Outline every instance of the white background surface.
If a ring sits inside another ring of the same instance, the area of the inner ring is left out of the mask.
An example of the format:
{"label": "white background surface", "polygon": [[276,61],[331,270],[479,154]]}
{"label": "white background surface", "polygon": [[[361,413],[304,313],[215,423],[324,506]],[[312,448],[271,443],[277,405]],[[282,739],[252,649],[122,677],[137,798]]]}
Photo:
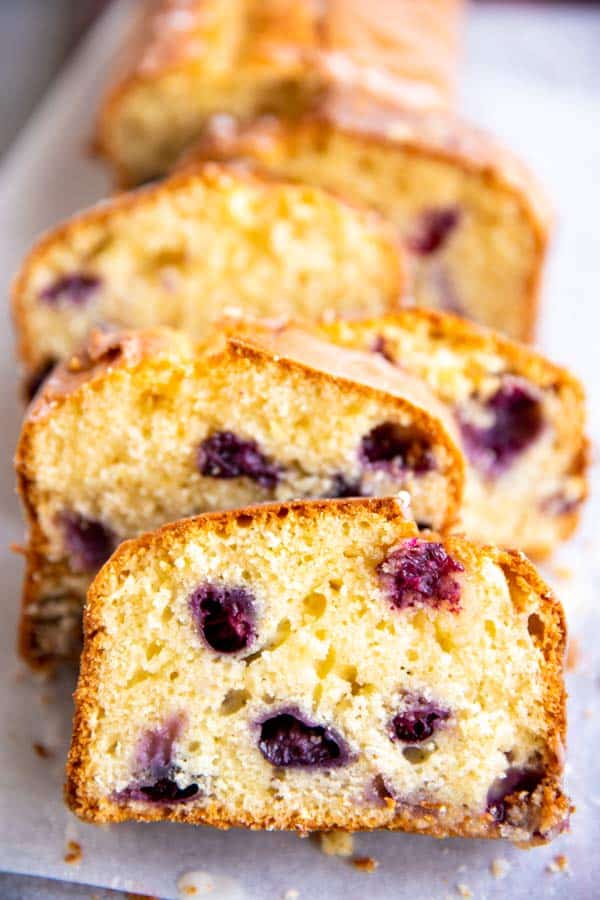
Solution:
{"label": "white background surface", "polygon": [[[443,898],[457,895],[457,884],[466,884],[477,898],[571,897],[584,900],[600,896],[600,649],[600,536],[596,525],[600,507],[593,497],[578,538],[560,553],[549,573],[564,600],[572,632],[581,645],[582,659],[576,671],[568,676],[571,697],[567,783],[578,808],[570,833],[548,847],[525,852],[494,842],[445,841],[384,833],[357,836],[357,854],[374,856],[381,863],[375,875],[360,874],[347,862],[322,856],[314,842],[283,834],[220,833],[210,829],[168,825],[123,825],[100,829],[78,823],[61,803],[62,771],[70,727],[69,678],[49,685],[26,676],[13,653],[22,566],[7,546],[24,538],[10,465],[21,417],[7,303],[0,312],[0,568],[3,592],[0,647],[0,868],[175,898],[177,877],[190,869],[201,869],[217,877],[213,900],[280,898],[291,887],[300,891],[300,898]],[[541,341],[552,357],[573,367],[589,387],[593,438],[600,438],[600,236],[600,12],[592,7],[491,4],[472,10],[463,97],[468,114],[500,134],[531,163],[551,190],[561,221],[548,272]],[[102,195],[108,186],[101,169],[81,154],[112,50],[132,0],[125,0],[114,9],[54,89],[0,171],[0,269],[5,290],[22,254],[42,228]],[[545,866],[559,853],[566,853],[572,874],[549,874]],[[62,861],[70,838],[80,842],[84,857],[73,867]],[[511,866],[504,880],[491,877],[489,863],[502,856]],[[31,745],[37,740],[55,749],[53,760],[38,759]],[[571,567],[573,578],[557,578],[557,563]]]}

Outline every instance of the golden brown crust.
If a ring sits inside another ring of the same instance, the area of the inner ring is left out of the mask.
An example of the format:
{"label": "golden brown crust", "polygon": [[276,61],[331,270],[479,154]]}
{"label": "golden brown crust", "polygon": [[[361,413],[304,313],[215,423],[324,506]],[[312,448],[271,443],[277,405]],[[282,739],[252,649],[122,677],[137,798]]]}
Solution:
{"label": "golden brown crust", "polygon": [[[323,501],[297,501],[209,514],[169,524],[136,540],[124,542],[100,572],[89,590],[84,620],[85,644],[75,702],[76,707],[73,736],[67,767],[66,802],[77,815],[89,822],[117,822],[134,818],[145,821],[166,819],[225,828],[323,830],[340,827],[340,822],[324,820],[307,822],[292,811],[284,820],[269,817],[262,820],[241,816],[232,819],[229,813],[218,805],[166,807],[119,804],[109,798],[98,798],[90,779],[92,727],[97,711],[97,690],[104,656],[107,651],[102,614],[103,594],[109,592],[111,581],[141,554],[157,551],[176,557],[179,544],[192,534],[206,529],[226,534],[239,523],[259,520],[266,530],[271,522],[290,513],[310,520],[319,517],[325,509],[343,517],[366,514],[382,516],[397,527],[397,539],[416,536],[415,526],[404,518],[399,504],[391,498]],[[566,643],[566,628],[563,609],[524,554],[499,550],[493,547],[476,548],[458,537],[451,537],[444,543],[467,565],[488,559],[500,565],[506,574],[515,608],[520,611],[523,593],[534,594],[539,602],[537,618],[529,630],[544,656],[545,705],[550,740],[544,764],[544,779],[534,794],[537,809],[529,809],[532,799],[521,802],[518,811],[526,823],[530,814],[535,816],[536,826],[522,842],[526,846],[545,843],[566,827],[571,806],[561,787],[566,722],[563,662]],[[478,819],[466,814],[451,819],[438,804],[424,803],[417,808],[398,804],[393,818],[383,826],[387,829],[415,831],[437,837],[510,837],[510,833],[488,813],[482,813]],[[366,830],[382,826],[380,820],[375,826],[362,811],[342,825],[345,831]],[[430,532],[429,538],[441,540],[440,536]]]}
{"label": "golden brown crust", "polygon": [[[12,283],[11,296],[12,314],[17,340],[17,353],[29,373],[48,361],[41,357],[30,329],[24,298],[29,284],[37,266],[49,250],[60,244],[76,244],[76,236],[87,228],[107,222],[113,217],[129,210],[152,204],[173,193],[184,192],[198,181],[202,182],[216,189],[238,183],[249,185],[258,190],[267,192],[278,186],[297,188],[293,181],[249,172],[239,167],[216,163],[209,163],[195,168],[193,172],[181,172],[160,183],[116,196],[76,215],[49,231],[39,239],[26,257]],[[390,309],[395,308],[404,293],[406,278],[406,264],[395,231],[375,212],[361,209],[355,204],[337,198],[340,203],[353,210],[362,217],[365,224],[369,224],[379,236],[383,244],[389,247],[390,264],[396,267],[395,283],[388,299]]]}
{"label": "golden brown crust", "polygon": [[[454,101],[460,26],[462,22],[463,0],[399,0],[373,0],[368,5],[359,0],[239,0],[226,8],[216,0],[156,0],[146,5],[125,40],[115,81],[104,99],[97,124],[95,148],[116,168],[121,186],[132,185],[134,177],[112,147],[111,134],[125,101],[141,86],[156,85],[175,73],[201,73],[209,91],[211,82],[223,86],[239,72],[248,81],[267,70],[276,84],[294,79],[303,84],[307,100],[334,86],[420,108],[445,106]],[[264,106],[265,98],[257,95],[257,110]],[[230,112],[226,107],[213,112]]]}
{"label": "golden brown crust", "polygon": [[523,312],[521,340],[532,340],[536,321],[542,268],[554,219],[554,214],[547,195],[526,165],[491,135],[459,119],[453,113],[441,111],[421,112],[374,100],[370,97],[356,97],[343,90],[329,93],[314,110],[295,121],[265,117],[245,125],[236,126],[231,122],[208,130],[180,161],[176,170],[189,171],[209,159],[224,161],[242,160],[257,167],[275,172],[288,155],[293,155],[295,145],[304,141],[324,142],[327,132],[337,131],[358,142],[378,144],[417,156],[448,162],[466,172],[478,174],[490,184],[512,196],[527,218],[535,238],[537,261],[527,289],[528,307]]}

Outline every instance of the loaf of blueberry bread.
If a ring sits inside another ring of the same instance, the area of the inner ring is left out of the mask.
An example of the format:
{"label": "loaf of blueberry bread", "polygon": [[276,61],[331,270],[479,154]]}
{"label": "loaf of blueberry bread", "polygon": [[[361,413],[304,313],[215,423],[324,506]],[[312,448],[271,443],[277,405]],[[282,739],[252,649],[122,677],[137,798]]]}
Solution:
{"label": "loaf of blueberry bread", "polygon": [[327,497],[408,493],[412,514],[421,525],[441,529],[450,527],[458,516],[463,486],[463,461],[454,424],[435,396],[418,380],[375,355],[336,347],[296,329],[274,333],[256,328],[256,334],[240,337],[215,334],[200,347],[182,333],[161,329],[126,334],[94,333],[87,348],[51,374],[27,415],[17,451],[16,466],[29,529],[21,641],[22,654],[34,666],[49,666],[64,657],[77,656],[83,598],[93,575],[121,540],[187,515],[267,501],[303,497]]}
{"label": "loaf of blueberry bread", "polygon": [[397,307],[404,285],[404,269],[397,235],[373,213],[356,209],[320,189],[263,178],[210,164],[197,173],[174,177],[163,184],[113,199],[70,220],[45,236],[29,254],[13,286],[13,305],[19,350],[30,388],[35,389],[52,364],[73,352],[95,325],[111,323],[128,329],[168,324],[201,338],[210,322],[229,306],[258,315],[294,314],[310,318],[328,313],[377,313]]}
{"label": "loaf of blueberry bread", "polygon": [[185,171],[207,159],[242,160],[263,171],[324,187],[381,212],[397,226],[409,255],[411,292],[417,304],[453,312],[522,340],[533,336],[542,271],[552,216],[543,191],[523,164],[488,135],[460,121],[447,111],[420,113],[337,95],[296,121],[266,117],[243,127],[220,120],[179,163]]}
{"label": "loaf of blueberry bread", "polygon": [[218,826],[309,830],[382,828],[445,836],[503,837],[525,845],[546,842],[568,825],[569,801],[560,789],[566,716],[562,669],[565,629],[562,609],[524,556],[416,530],[393,499],[302,501],[206,515],[171,524],[122,545],[92,583],[85,612],[85,640],[66,793],[73,811],[92,822],[165,819]]}
{"label": "loaf of blueberry bread", "polygon": [[122,185],[131,186],[164,174],[191,140],[198,136],[210,115],[224,113],[247,119],[267,111],[292,116],[334,87],[420,108],[444,106],[453,100],[458,53],[457,44],[463,0],[371,0],[370,4],[357,0],[161,0],[143,3],[140,18],[125,41],[121,63],[100,111],[96,140],[97,151],[112,165]]}
{"label": "loaf of blueberry bread", "polygon": [[463,451],[468,462],[460,526],[471,539],[516,547],[538,558],[545,556],[574,532],[587,491],[588,443],[585,434],[585,400],[583,386],[570,372],[554,364],[536,351],[450,315],[419,309],[407,309],[391,315],[360,322],[335,322],[321,326],[320,335],[338,345],[375,352],[406,372],[423,379],[456,422]]}

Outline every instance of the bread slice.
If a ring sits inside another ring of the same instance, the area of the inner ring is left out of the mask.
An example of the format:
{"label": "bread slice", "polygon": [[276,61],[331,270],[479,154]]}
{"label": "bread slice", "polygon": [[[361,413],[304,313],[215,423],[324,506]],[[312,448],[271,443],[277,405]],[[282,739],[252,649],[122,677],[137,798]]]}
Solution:
{"label": "bread slice", "polygon": [[91,822],[165,819],[217,826],[309,830],[386,828],[444,836],[503,837],[526,845],[547,841],[566,826],[570,803],[561,790],[565,711],[562,663],[566,630],[562,610],[524,556],[491,548],[478,549],[463,540],[418,533],[393,499],[296,502],[207,515],[173,524],[122,545],[92,583],[85,615],[85,642],[68,770],[67,799],[75,813]]}
{"label": "bread slice", "polygon": [[416,519],[424,525],[447,529],[457,519],[462,493],[463,459],[451,419],[425,385],[376,356],[334,347],[297,329],[277,335],[258,330],[241,338],[214,335],[206,345],[198,346],[182,333],[161,330],[124,334],[95,334],[87,349],[51,375],[26,418],[15,463],[30,530],[21,642],[22,654],[34,665],[49,666],[62,657],[77,655],[81,605],[91,578],[119,541],[183,516],[275,499],[408,492]]}
{"label": "bread slice", "polygon": [[210,322],[229,306],[257,315],[295,314],[310,318],[328,313],[379,312],[396,307],[403,292],[404,272],[397,236],[373,214],[355,209],[319,189],[254,176],[210,164],[195,174],[175,177],[160,185],[113,199],[70,220],[44,237],[31,251],[14,283],[13,300],[19,350],[29,381],[35,387],[50,364],[76,350],[94,325],[110,323],[126,328],[167,325],[185,330],[195,337],[203,337]]}
{"label": "bread slice", "polygon": [[381,212],[399,228],[410,260],[410,290],[417,304],[453,312],[522,340],[533,338],[541,278],[553,215],[543,191],[525,166],[489,135],[462,122],[449,112],[418,113],[338,95],[295,122],[268,117],[238,128],[232,123],[217,123],[181,161],[180,168],[187,170],[208,159],[245,160],[262,171],[325,187]]}
{"label": "bread slice", "polygon": [[546,556],[575,531],[587,492],[588,442],[585,435],[585,395],[581,383],[569,371],[552,363],[538,352],[452,316],[421,309],[407,309],[391,315],[359,322],[326,323],[320,330],[321,337],[345,347],[376,352],[408,374],[422,378],[456,422],[467,463],[460,526],[471,539],[519,548],[535,558]]}
{"label": "bread slice", "polygon": [[334,85],[420,107],[436,107],[453,101],[457,64],[457,41],[462,15],[463,0],[372,0],[368,4],[355,0],[157,0],[143,4],[139,20],[125,39],[121,62],[101,107],[97,129],[96,149],[114,167],[122,186],[131,186],[164,174],[191,140],[198,136],[209,115],[224,113],[246,118],[268,111],[293,116]]}

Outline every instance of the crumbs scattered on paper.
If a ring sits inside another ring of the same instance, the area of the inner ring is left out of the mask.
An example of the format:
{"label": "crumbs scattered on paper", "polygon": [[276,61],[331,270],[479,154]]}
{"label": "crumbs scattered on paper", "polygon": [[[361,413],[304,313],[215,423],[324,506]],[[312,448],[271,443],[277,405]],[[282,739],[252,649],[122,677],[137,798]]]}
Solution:
{"label": "crumbs scattered on paper", "polygon": [[510,869],[510,863],[505,859],[500,857],[493,860],[490,865],[490,870],[494,878],[499,879],[504,878]]}
{"label": "crumbs scattered on paper", "polygon": [[320,834],[320,844],[322,852],[329,856],[350,857],[354,851],[354,839],[352,834],[344,831],[332,831]]}
{"label": "crumbs scattered on paper", "polygon": [[289,888],[284,894],[282,900],[296,900],[299,898],[300,894],[298,890],[294,888]]}
{"label": "crumbs scattered on paper", "polygon": [[551,572],[554,577],[562,581],[568,581],[572,580],[573,576],[573,570],[568,566],[560,564],[553,563],[549,563],[548,565]]}
{"label": "crumbs scattered on paper", "polygon": [[81,846],[77,841],[69,840],[67,844],[67,851],[64,857],[64,862],[73,865],[80,863],[83,855]]}
{"label": "crumbs scattered on paper", "polygon": [[456,888],[461,897],[466,898],[472,898],[473,894],[469,887],[463,883],[459,883]]}
{"label": "crumbs scattered on paper", "polygon": [[244,900],[246,895],[240,883],[229,877],[217,875],[201,870],[193,870],[183,874],[177,881],[177,887],[179,900],[186,900],[207,897],[217,900]]}
{"label": "crumbs scattered on paper", "polygon": [[372,873],[379,867],[379,861],[373,858],[374,857],[356,857],[352,860],[352,864],[359,870],[368,873]]}
{"label": "crumbs scattered on paper", "polygon": [[33,742],[32,747],[37,756],[43,759],[50,759],[54,757],[54,752],[41,742]]}
{"label": "crumbs scattered on paper", "polygon": [[566,660],[566,667],[567,671],[575,671],[578,667],[581,661],[581,649],[578,640],[574,637],[569,637]]}
{"label": "crumbs scattered on paper", "polygon": [[562,873],[570,876],[571,872],[567,858],[564,854],[556,855],[551,862],[547,864],[546,871],[552,874],[557,874]]}

